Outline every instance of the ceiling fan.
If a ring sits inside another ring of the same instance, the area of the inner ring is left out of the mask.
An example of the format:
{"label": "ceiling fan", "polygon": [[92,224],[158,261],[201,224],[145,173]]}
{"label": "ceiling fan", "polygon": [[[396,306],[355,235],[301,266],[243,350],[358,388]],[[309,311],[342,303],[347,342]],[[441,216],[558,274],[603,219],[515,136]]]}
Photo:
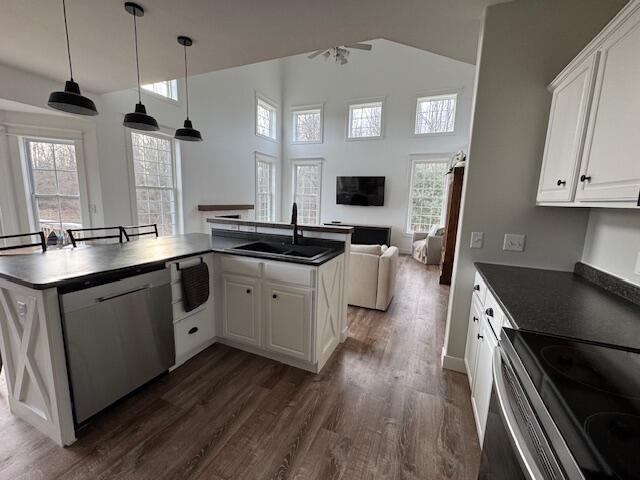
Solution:
{"label": "ceiling fan", "polygon": [[347,58],[349,54],[349,49],[355,49],[368,51],[372,51],[372,45],[363,43],[355,43],[346,45],[333,47],[328,49],[321,49],[309,55],[308,58],[311,59],[321,55],[326,59],[333,58],[335,62],[341,65],[348,63]]}

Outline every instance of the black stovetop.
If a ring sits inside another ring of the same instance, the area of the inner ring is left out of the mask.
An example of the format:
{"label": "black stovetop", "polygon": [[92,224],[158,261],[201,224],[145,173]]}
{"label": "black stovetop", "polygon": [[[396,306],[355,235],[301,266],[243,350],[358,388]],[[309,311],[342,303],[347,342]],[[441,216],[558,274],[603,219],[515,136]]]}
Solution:
{"label": "black stovetop", "polygon": [[640,479],[640,350],[626,349],[521,330],[504,329],[508,337],[578,465],[587,479]]}

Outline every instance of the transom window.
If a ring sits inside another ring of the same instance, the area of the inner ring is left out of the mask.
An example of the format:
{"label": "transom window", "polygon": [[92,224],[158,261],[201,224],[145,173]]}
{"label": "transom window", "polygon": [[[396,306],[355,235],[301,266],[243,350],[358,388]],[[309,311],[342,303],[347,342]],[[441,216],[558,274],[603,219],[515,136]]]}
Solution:
{"label": "transom window", "polygon": [[407,232],[428,232],[434,224],[438,226],[443,223],[444,205],[446,186],[446,175],[449,163],[447,159],[439,159],[437,160],[413,160],[412,165]]}
{"label": "transom window", "polygon": [[313,108],[301,108],[293,111],[293,143],[322,143],[322,107],[315,107]]}
{"label": "transom window", "polygon": [[31,193],[33,204],[34,219],[38,230],[42,229],[47,236],[52,230],[59,237],[66,237],[66,229],[82,228],[82,212],[76,152],[76,148],[73,142],[36,140],[27,139],[25,142],[30,178]]}
{"label": "transom window", "polygon": [[272,158],[256,152],[256,203],[255,208],[256,216],[256,220],[261,221],[274,221],[275,200],[274,196],[275,186],[275,166]]}
{"label": "transom window", "polygon": [[383,101],[376,101],[367,103],[355,104],[349,105],[348,120],[348,138],[352,139],[365,138],[378,138],[382,136],[382,117]]}
{"label": "transom window", "polygon": [[441,95],[418,98],[416,105],[415,128],[414,134],[418,135],[449,133],[454,132],[455,128],[456,105],[457,101],[457,94]]}
{"label": "transom window", "polygon": [[177,80],[173,80],[163,81],[150,84],[147,84],[140,86],[145,90],[170,99],[176,101],[178,101]]}
{"label": "transom window", "polygon": [[255,124],[256,122],[256,135],[276,140],[277,136],[276,132],[277,112],[277,107],[273,104],[265,99],[257,96],[256,101]]}
{"label": "transom window", "polygon": [[159,235],[170,235],[178,233],[177,204],[177,189],[173,141],[169,138],[152,135],[131,132],[133,165],[135,178],[135,193],[137,220],[138,225],[157,224]]}
{"label": "transom window", "polygon": [[321,161],[299,161],[293,163],[293,170],[294,200],[297,204],[298,210],[298,222],[302,224],[320,224],[320,209],[322,178]]}

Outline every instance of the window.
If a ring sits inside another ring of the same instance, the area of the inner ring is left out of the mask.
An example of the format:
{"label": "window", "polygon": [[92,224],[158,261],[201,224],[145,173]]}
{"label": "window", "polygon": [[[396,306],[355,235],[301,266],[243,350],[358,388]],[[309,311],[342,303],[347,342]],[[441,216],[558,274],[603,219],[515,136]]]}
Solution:
{"label": "window", "polygon": [[307,143],[321,143],[323,134],[322,115],[323,110],[321,106],[316,107],[302,107],[293,110],[293,142],[298,144]]}
{"label": "window", "polygon": [[380,138],[382,135],[382,117],[383,101],[376,101],[367,103],[353,104],[349,106],[348,119],[348,130],[347,135],[349,139],[372,138]]}
{"label": "window", "polygon": [[421,135],[451,133],[455,131],[455,118],[456,112],[457,94],[441,95],[417,98],[416,106],[415,125],[414,134]]}
{"label": "window", "polygon": [[30,183],[35,225],[36,229],[42,229],[47,236],[52,230],[58,235],[66,236],[66,229],[82,227],[82,206],[80,196],[80,188],[75,144],[72,142],[45,140],[25,139],[25,146],[30,177]]}
{"label": "window", "polygon": [[298,208],[298,221],[302,224],[320,224],[320,216],[321,184],[322,182],[321,161],[298,161],[293,163],[293,172],[294,200],[297,204]]}
{"label": "window", "polygon": [[274,221],[275,199],[274,193],[275,189],[275,169],[274,158],[256,152],[256,164],[255,177],[256,192],[255,197],[256,203],[255,208],[256,216],[256,220],[261,221]]}
{"label": "window", "polygon": [[412,165],[408,218],[407,227],[407,232],[428,232],[433,225],[441,225],[443,221],[444,203],[446,188],[446,174],[448,170],[449,160],[445,159],[413,160]]}
{"label": "window", "polygon": [[174,147],[172,139],[158,136],[131,132],[132,152],[135,188],[135,205],[138,225],[157,224],[159,235],[170,235],[178,233],[176,168],[174,157]]}
{"label": "window", "polygon": [[274,140],[277,138],[276,132],[277,112],[277,107],[269,101],[263,98],[256,96],[256,112],[255,110],[256,135],[268,138]]}
{"label": "window", "polygon": [[177,84],[177,80],[173,79],[175,80],[163,81],[150,84],[142,85],[141,88],[147,91],[166,98],[176,101],[178,100]]}

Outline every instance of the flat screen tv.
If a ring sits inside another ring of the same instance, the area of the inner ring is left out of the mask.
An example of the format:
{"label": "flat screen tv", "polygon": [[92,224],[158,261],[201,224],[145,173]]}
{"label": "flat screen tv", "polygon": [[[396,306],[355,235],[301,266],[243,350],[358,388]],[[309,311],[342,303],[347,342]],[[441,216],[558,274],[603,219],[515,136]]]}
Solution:
{"label": "flat screen tv", "polygon": [[385,177],[381,176],[359,176],[357,177],[337,177],[336,192],[337,204],[368,206],[384,206]]}

